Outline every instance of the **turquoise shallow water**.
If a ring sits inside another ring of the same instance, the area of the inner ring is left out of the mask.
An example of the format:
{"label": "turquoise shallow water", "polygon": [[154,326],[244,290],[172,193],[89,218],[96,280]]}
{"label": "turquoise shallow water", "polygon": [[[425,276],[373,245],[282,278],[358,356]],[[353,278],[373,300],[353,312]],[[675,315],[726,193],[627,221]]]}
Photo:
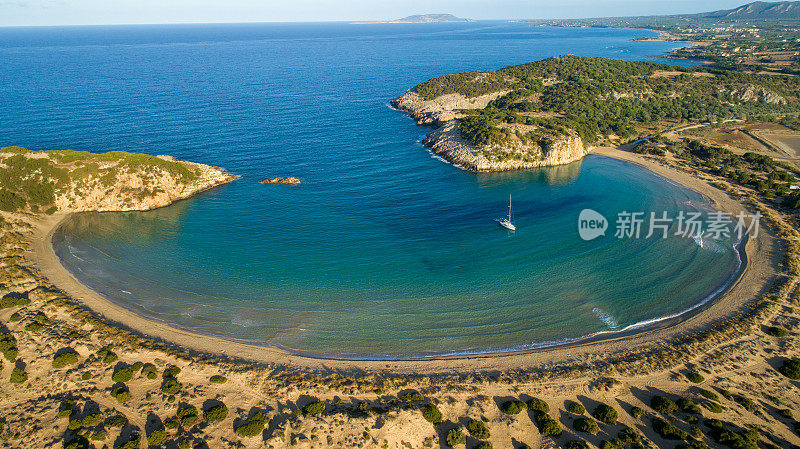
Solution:
{"label": "turquoise shallow water", "polygon": [[[418,25],[272,24],[0,30],[0,90],[7,112],[0,125],[4,142],[42,149],[128,150],[164,154],[221,166],[243,176],[240,180],[169,207],[145,213],[86,214],[74,217],[55,234],[53,246],[67,268],[90,287],[138,313],[192,329],[317,355],[383,357],[522,349],[599,332],[620,330],[640,322],[685,310],[712,294],[728,281],[740,262],[731,241],[707,242],[702,248],[687,238],[620,240],[608,235],[586,243],[577,234],[577,216],[584,207],[598,210],[613,222],[618,211],[686,211],[702,209],[702,197],[633,165],[598,156],[568,166],[503,174],[469,173],[431,158],[418,141],[427,132],[387,104],[407,88],[432,76],[460,70],[490,69],[564,53],[654,60],[673,44],[630,41],[648,31],[532,28],[524,24],[483,22],[470,24]],[[519,232],[509,235],[491,220],[504,214],[508,195],[513,195]],[[259,185],[261,177],[297,175],[305,182],[297,187]]]}

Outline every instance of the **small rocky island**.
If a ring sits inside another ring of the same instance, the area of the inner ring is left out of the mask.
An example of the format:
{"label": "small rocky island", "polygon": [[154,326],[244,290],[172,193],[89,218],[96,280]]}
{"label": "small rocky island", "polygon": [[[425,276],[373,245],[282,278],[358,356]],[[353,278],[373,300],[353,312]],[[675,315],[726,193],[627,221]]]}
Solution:
{"label": "small rocky island", "polygon": [[420,15],[413,15],[391,21],[391,23],[440,23],[463,22],[470,22],[471,20],[463,18],[457,17],[451,14],[422,14]]}
{"label": "small rocky island", "polygon": [[454,164],[473,171],[503,171],[566,164],[583,158],[598,144],[616,145],[632,141],[677,123],[715,121],[757,113],[784,112],[797,94],[797,84],[789,78],[755,74],[724,73],[645,62],[635,62],[567,55],[492,71],[473,71],[440,76],[419,84],[390,102],[396,109],[407,112],[419,124],[436,128],[422,141],[437,155]]}

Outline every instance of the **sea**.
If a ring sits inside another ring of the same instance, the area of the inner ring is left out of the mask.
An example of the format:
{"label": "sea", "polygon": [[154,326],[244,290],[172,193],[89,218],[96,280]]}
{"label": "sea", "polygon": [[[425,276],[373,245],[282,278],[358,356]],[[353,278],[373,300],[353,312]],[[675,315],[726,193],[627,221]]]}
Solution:
{"label": "sea", "polygon": [[[692,61],[665,60],[662,56],[683,44],[633,40],[656,34],[647,30],[539,27],[522,21],[421,24],[288,23],[0,28],[0,145],[20,145],[34,150],[69,149],[97,152],[120,150],[170,156],[222,167],[241,177],[236,181],[152,212],[74,214],[54,234],[53,245],[65,268],[102,296],[143,316],[189,330],[316,357],[388,359],[528,350],[639,329],[704,305],[731,284],[742,265],[734,236],[699,240],[677,234],[677,223],[647,238],[650,214],[709,213],[704,197],[632,164],[594,155],[565,166],[500,173],[471,173],[433,157],[419,141],[430,131],[389,106],[389,101],[423,80],[452,72],[494,69],[566,54],[694,65]],[[581,237],[578,218],[585,208],[606,218],[606,231],[590,240]],[[644,218],[640,235],[614,232],[633,211]],[[518,230],[510,233],[493,220],[507,214],[510,197]],[[303,181],[297,186],[259,184],[264,177],[297,176]]]}

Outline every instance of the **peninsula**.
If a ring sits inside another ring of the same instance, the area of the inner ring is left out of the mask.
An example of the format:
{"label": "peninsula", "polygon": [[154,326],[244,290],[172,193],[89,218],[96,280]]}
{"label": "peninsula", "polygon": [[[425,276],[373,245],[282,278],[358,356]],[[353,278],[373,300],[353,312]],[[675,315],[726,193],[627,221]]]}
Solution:
{"label": "peninsula", "polygon": [[795,112],[799,110],[800,85],[795,77],[691,69],[647,62],[635,62],[567,55],[493,71],[477,71],[444,75],[419,84],[391,102],[395,108],[406,112],[421,125],[432,125],[435,129],[423,141],[435,154],[456,165],[475,171],[501,171],[564,164],[579,160],[600,144],[623,144],[664,129],[684,120],[695,123],[745,118],[757,114]]}
{"label": "peninsula", "polygon": [[360,24],[371,23],[403,23],[408,24],[431,23],[448,23],[471,22],[471,20],[469,19],[457,17],[451,14],[417,14],[398,19],[385,21],[361,22],[355,22]]}

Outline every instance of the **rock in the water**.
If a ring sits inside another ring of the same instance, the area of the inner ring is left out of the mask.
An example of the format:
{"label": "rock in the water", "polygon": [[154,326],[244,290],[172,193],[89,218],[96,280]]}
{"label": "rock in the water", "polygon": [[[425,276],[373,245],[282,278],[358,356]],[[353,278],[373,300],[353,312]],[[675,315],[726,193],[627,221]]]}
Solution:
{"label": "rock in the water", "polygon": [[265,184],[275,184],[279,182],[280,180],[280,178],[276,177],[274,178],[266,178],[261,181],[260,182],[260,183]]}
{"label": "rock in the water", "polygon": [[300,183],[300,179],[296,177],[286,177],[277,182],[280,184],[292,184],[290,185],[298,184]]}

